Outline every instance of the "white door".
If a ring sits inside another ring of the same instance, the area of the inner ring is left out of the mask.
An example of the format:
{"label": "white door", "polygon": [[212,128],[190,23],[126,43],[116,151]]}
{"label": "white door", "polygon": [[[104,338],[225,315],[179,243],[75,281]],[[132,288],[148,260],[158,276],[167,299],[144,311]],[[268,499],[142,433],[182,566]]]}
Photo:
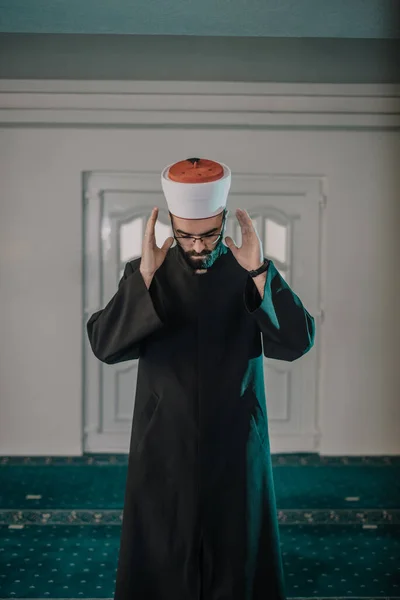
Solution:
{"label": "white door", "polygon": [[[317,334],[314,350],[292,363],[264,358],[267,405],[272,452],[317,451],[318,433],[315,429],[318,352],[319,294],[320,211],[322,204],[321,182],[318,178],[306,177],[254,175],[239,174],[233,177],[228,203],[229,213],[226,232],[240,245],[241,241],[240,230],[235,214],[236,207],[245,208],[249,213],[263,242],[265,255],[273,260],[275,265],[308,310],[316,318]],[[144,228],[153,206],[159,206],[159,216],[156,228],[156,238],[159,246],[172,234],[166,204],[162,197],[159,173],[109,172],[89,172],[84,177],[85,223],[84,327],[90,315],[106,305],[115,293],[126,262],[140,256]],[[114,365],[103,364],[94,357],[91,351],[85,329],[84,402],[84,452],[128,452],[136,386],[138,360],[133,360]]]}

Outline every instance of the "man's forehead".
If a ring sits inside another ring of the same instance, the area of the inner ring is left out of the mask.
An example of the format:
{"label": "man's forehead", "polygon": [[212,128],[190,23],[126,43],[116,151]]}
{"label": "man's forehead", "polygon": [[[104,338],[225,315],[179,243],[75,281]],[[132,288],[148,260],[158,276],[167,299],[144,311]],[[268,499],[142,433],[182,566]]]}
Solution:
{"label": "man's forehead", "polygon": [[178,218],[170,213],[170,218],[177,232],[188,234],[192,233],[198,235],[205,235],[219,228],[221,224],[224,212],[217,215],[203,219],[188,219]]}

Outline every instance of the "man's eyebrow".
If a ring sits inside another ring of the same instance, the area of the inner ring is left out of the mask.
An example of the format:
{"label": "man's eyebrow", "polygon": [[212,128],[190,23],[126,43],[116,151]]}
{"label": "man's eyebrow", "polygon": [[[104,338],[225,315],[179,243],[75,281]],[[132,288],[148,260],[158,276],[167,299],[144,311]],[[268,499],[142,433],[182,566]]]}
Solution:
{"label": "man's eyebrow", "polygon": [[202,236],[207,235],[214,232],[218,231],[219,228],[217,227],[214,228],[206,232],[201,233],[197,234],[193,234],[185,232],[179,229],[176,229],[177,232],[186,235],[190,236],[192,235],[201,237]]}

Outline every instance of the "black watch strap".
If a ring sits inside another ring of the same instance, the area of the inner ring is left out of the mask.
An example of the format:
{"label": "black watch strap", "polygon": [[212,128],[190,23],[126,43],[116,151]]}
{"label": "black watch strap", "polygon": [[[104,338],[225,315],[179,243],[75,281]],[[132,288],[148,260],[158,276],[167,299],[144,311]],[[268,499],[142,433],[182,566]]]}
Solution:
{"label": "black watch strap", "polygon": [[266,258],[264,258],[264,262],[263,263],[258,269],[250,271],[248,271],[248,273],[251,277],[255,277],[260,274],[266,271],[268,267],[270,261]]}

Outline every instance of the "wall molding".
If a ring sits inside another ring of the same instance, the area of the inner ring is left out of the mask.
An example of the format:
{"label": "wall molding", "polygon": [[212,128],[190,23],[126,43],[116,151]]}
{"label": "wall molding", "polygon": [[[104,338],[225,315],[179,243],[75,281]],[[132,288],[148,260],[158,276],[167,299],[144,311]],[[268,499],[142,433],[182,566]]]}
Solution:
{"label": "wall molding", "polygon": [[6,127],[18,126],[127,127],[241,128],[252,129],[266,128],[375,129],[400,129],[400,84],[277,84],[273,83],[152,81],[117,82],[111,81],[9,80],[0,80],[0,125]]}

